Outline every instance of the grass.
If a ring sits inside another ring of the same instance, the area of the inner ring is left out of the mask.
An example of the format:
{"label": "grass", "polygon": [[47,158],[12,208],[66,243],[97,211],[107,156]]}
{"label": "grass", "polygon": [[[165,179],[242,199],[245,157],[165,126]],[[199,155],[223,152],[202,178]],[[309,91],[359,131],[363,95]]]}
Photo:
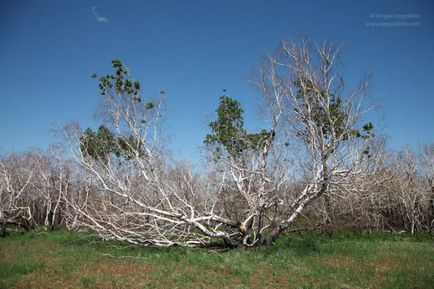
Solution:
{"label": "grass", "polygon": [[70,232],[62,231],[44,232],[16,233],[0,240],[0,288],[307,288],[420,288],[427,289],[434,288],[434,239],[427,234],[413,236],[385,234],[359,235],[348,233],[340,233],[330,237],[307,234],[286,236],[279,239],[276,245],[248,250],[238,249],[226,252],[208,251],[197,249],[175,248],[145,248],[121,245],[116,243],[104,243],[87,234]]}

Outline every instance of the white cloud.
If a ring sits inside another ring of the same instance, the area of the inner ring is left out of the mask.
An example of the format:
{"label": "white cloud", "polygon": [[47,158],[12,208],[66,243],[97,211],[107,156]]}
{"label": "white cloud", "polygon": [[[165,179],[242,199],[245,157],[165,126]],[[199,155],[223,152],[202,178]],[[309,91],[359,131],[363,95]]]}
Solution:
{"label": "white cloud", "polygon": [[94,5],[92,8],[93,16],[94,14],[96,21],[97,19],[97,22],[103,23],[107,23],[109,20],[105,17],[99,15],[96,11],[96,7]]}

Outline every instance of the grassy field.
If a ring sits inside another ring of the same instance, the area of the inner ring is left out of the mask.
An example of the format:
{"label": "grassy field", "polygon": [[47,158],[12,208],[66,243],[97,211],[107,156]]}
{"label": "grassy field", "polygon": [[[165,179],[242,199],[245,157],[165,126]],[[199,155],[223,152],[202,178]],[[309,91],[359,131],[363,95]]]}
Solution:
{"label": "grassy field", "polygon": [[381,234],[364,236],[347,233],[340,233],[332,237],[326,237],[311,235],[293,235],[289,237],[282,237],[275,246],[247,250],[239,249],[226,252],[208,251],[197,249],[171,248],[165,249],[127,247],[112,243],[103,243],[86,234],[63,231],[46,232],[41,231],[28,233],[17,233],[0,240],[0,288],[346,288],[434,288],[434,239],[427,235],[414,236]]}

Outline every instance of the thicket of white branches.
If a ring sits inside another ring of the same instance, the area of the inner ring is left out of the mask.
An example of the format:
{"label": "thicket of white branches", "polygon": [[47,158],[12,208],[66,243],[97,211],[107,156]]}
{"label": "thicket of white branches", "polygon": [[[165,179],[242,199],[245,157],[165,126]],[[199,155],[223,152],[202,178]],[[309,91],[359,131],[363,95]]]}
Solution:
{"label": "thicket of white branches", "polygon": [[17,225],[27,229],[35,228],[41,226],[59,227],[64,224],[65,198],[70,189],[72,169],[70,162],[62,160],[59,149],[53,148],[48,152],[35,151],[22,154],[14,154],[0,157],[0,236],[4,235],[6,225]]}
{"label": "thicket of white branches", "polygon": [[291,229],[299,229],[301,223],[330,232],[341,227],[361,230],[405,230],[409,232],[431,229],[433,221],[432,189],[434,179],[434,146],[422,146],[417,154],[406,148],[396,153],[388,149],[384,139],[377,136],[367,114],[371,109],[368,97],[369,77],[362,78],[357,88],[347,88],[337,70],[340,48],[325,42],[319,45],[303,40],[300,44],[284,40],[275,54],[266,56],[252,82],[263,95],[265,129],[258,133],[249,133],[243,128],[242,111],[238,102],[225,95],[218,110],[218,119],[210,124],[212,131],[206,141],[208,169],[200,173],[195,172],[189,164],[172,159],[164,144],[161,123],[164,113],[164,91],[156,97],[144,97],[139,80],[135,80],[127,67],[117,60],[113,61],[114,73],[98,76],[101,98],[97,116],[102,125],[96,130],[82,130],[78,124],[70,124],[63,129],[67,151],[55,149],[48,153],[36,152],[20,155],[7,155],[0,158],[0,235],[4,235],[6,226],[17,225],[30,229],[40,226],[65,226],[72,230],[89,229],[106,240],[116,240],[148,246],[201,246],[250,247],[273,243],[277,237]]}

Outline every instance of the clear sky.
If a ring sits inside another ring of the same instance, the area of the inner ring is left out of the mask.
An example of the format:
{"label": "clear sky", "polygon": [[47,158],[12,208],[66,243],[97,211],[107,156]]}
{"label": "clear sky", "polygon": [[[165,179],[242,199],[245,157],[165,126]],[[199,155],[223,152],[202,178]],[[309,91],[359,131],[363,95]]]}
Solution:
{"label": "clear sky", "polygon": [[[50,130],[56,123],[79,122],[83,127],[98,126],[92,117],[98,98],[97,82],[89,76],[93,73],[109,73],[111,59],[120,58],[132,71],[135,78],[141,80],[146,95],[155,95],[162,87],[168,94],[165,128],[171,139],[170,147],[183,158],[195,161],[199,158],[199,148],[207,131],[207,122],[216,108],[223,88],[240,101],[247,112],[246,121],[252,129],[262,127],[255,111],[261,100],[257,92],[246,80],[255,70],[262,54],[274,51],[281,39],[299,39],[303,32],[313,41],[331,40],[335,44],[344,43],[342,75],[351,85],[366,73],[373,73],[371,96],[382,105],[375,117],[390,140],[390,146],[397,148],[407,143],[413,146],[434,141],[434,1],[259,1],[247,0],[181,1],[149,0],[145,1],[41,0],[0,0],[0,152],[23,151],[32,148],[46,148],[57,139]],[[367,22],[394,22],[398,19],[381,19],[391,14],[400,15],[410,13],[414,15],[399,22],[420,23],[415,27],[368,27]]]}

